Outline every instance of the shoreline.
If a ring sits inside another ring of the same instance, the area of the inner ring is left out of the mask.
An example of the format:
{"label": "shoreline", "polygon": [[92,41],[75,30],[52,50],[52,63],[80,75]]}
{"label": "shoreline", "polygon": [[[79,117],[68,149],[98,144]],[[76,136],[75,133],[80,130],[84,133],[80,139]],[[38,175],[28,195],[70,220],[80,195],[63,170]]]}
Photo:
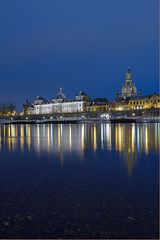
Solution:
{"label": "shoreline", "polygon": [[123,123],[121,124],[130,123],[160,123],[160,119],[142,119],[124,118],[115,119],[117,118],[113,119],[105,120],[96,119],[78,120],[65,120],[67,119],[59,120],[52,120],[48,119],[44,120],[6,120],[0,121],[0,125],[10,125],[15,124],[13,125],[24,124],[90,124],[97,123],[95,124],[101,123],[116,124]]}

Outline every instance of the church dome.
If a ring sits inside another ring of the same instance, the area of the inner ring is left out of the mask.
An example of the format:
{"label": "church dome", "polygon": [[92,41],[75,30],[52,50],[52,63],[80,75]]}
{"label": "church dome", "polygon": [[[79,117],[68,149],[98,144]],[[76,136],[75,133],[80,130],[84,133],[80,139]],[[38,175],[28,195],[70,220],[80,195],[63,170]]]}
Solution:
{"label": "church dome", "polygon": [[126,73],[126,79],[124,85],[123,85],[121,90],[122,96],[123,97],[131,97],[137,95],[137,89],[133,81],[132,80],[132,74],[129,68]]}
{"label": "church dome", "polygon": [[64,93],[62,88],[60,88],[60,89],[54,100],[60,102],[64,101],[66,99],[66,95]]}

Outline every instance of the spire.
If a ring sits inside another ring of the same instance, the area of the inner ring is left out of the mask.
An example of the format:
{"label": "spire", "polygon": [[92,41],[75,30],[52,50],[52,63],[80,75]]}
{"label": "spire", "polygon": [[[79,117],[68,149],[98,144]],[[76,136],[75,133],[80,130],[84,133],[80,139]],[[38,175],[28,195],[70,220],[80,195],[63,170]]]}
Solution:
{"label": "spire", "polygon": [[126,73],[126,82],[128,82],[132,81],[132,73],[130,69],[130,67],[128,67],[128,69]]}

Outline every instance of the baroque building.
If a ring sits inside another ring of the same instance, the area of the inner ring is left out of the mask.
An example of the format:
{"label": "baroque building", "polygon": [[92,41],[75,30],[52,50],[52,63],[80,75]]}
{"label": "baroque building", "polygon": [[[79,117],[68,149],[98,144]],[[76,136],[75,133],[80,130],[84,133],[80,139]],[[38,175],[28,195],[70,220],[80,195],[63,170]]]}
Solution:
{"label": "baroque building", "polygon": [[57,95],[50,102],[41,97],[37,97],[34,101],[30,102],[27,101],[26,104],[23,105],[24,109],[24,113],[29,114],[27,115],[36,114],[43,114],[62,113],[73,113],[84,112],[86,108],[87,105],[89,104],[90,98],[87,94],[81,91],[75,98],[76,99],[71,100],[67,99],[67,98],[61,87]]}
{"label": "baroque building", "polygon": [[27,100],[23,106],[25,114],[31,115],[38,114],[46,114],[77,113],[83,113],[85,112],[90,115],[103,114],[101,113],[116,111],[116,112],[123,111],[132,111],[139,110],[141,111],[149,109],[160,109],[160,94],[153,94],[145,96],[141,95],[137,90],[136,86],[132,79],[132,73],[129,68],[126,72],[125,82],[124,83],[121,90],[121,94],[118,94],[116,99],[110,102],[105,98],[96,98],[92,100],[90,98],[84,91],[80,91],[78,95],[76,95],[74,99],[68,99],[62,88],[61,87],[56,96],[50,101],[48,101],[39,95],[36,99],[31,102]]}
{"label": "baroque building", "polygon": [[52,102],[57,103],[61,103],[65,101],[66,101],[67,97],[66,99],[66,96],[63,91],[63,87],[62,89],[61,87],[58,93],[55,98],[52,99]]}
{"label": "baroque building", "polygon": [[133,97],[138,96],[141,94],[137,92],[137,89],[135,84],[132,79],[132,73],[130,69],[128,67],[128,70],[126,72],[125,82],[122,87],[121,92],[121,94],[117,94],[117,100],[121,100]]}

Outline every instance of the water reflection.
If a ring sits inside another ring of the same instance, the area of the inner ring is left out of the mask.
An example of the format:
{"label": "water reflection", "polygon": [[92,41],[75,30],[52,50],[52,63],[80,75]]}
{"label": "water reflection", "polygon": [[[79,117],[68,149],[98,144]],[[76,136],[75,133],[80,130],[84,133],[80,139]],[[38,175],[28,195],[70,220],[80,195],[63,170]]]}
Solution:
{"label": "water reflection", "polygon": [[19,147],[22,153],[26,148],[28,152],[35,151],[39,154],[44,153],[58,153],[60,157],[62,166],[65,153],[76,153],[83,158],[83,156],[88,149],[93,151],[95,155],[99,149],[100,150],[115,151],[123,157],[127,167],[129,176],[130,174],[131,176],[139,154],[143,153],[147,155],[154,150],[158,152],[159,148],[160,125],[157,123],[153,124],[117,124],[113,125],[109,124],[76,124],[78,125],[64,124],[52,125],[48,124],[36,125],[12,125],[0,126],[0,152],[4,143],[7,146],[9,151],[16,151]]}

